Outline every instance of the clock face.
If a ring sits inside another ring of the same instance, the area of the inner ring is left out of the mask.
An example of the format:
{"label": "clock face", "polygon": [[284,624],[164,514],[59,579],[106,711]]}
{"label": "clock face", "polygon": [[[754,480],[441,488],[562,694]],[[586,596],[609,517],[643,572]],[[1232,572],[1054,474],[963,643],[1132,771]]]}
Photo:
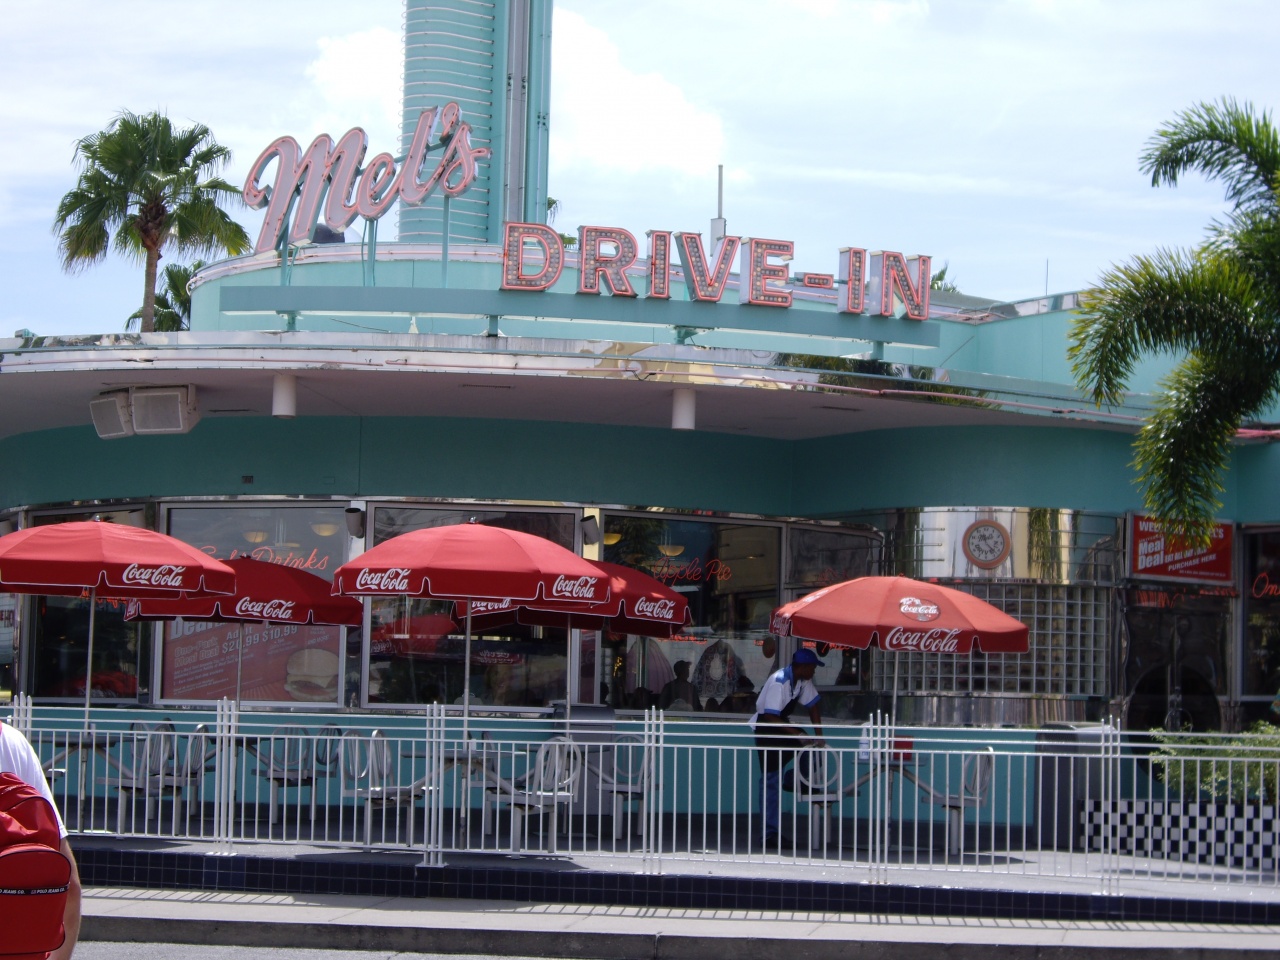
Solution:
{"label": "clock face", "polygon": [[998,522],[990,520],[979,520],[969,526],[963,537],[962,545],[966,557],[974,565],[983,569],[992,569],[1003,563],[1008,556],[1011,544],[1007,530]]}

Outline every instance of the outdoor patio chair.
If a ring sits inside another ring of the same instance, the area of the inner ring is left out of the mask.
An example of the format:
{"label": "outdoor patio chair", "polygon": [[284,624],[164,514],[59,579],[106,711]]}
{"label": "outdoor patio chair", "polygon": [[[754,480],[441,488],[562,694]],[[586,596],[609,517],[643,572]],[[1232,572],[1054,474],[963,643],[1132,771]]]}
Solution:
{"label": "outdoor patio chair", "polygon": [[290,788],[311,788],[310,818],[314,823],[316,806],[314,787],[316,771],[313,755],[312,733],[300,726],[283,726],[275,729],[265,741],[260,741],[258,750],[259,774],[269,780],[268,823],[272,826],[279,820],[284,791]]}
{"label": "outdoor patio chair", "polygon": [[131,829],[137,828],[133,813],[137,797],[140,793],[144,799],[144,826],[158,814],[158,802],[164,794],[173,795],[176,789],[172,774],[176,735],[172,724],[165,722],[150,724],[134,722],[128,739],[133,748],[128,759],[109,768],[110,772],[98,781],[117,789],[119,794],[117,809],[117,834],[125,833],[126,811],[129,815]]}
{"label": "outdoor patio chair", "polygon": [[808,804],[809,850],[825,848],[830,843],[832,813],[839,809],[843,793],[840,786],[841,772],[839,755],[831,749],[818,747],[807,749],[799,753],[794,764],[795,776],[794,800],[798,804]]}
{"label": "outdoor patio chair", "polygon": [[173,796],[173,813],[172,828],[175,836],[184,835],[186,831],[179,832],[179,824],[184,822],[184,808],[188,821],[194,806],[198,818],[202,817],[204,793],[203,789],[206,773],[213,771],[213,746],[206,724],[199,724],[183,738],[181,744],[175,743],[173,760],[161,778],[162,786],[170,789]]}
{"label": "outdoor patio chair", "polygon": [[641,737],[633,734],[625,734],[617,737],[612,746],[587,754],[586,769],[598,785],[602,801],[605,794],[611,798],[613,833],[615,841],[623,838],[629,825],[630,805],[634,804],[639,818],[642,848],[648,843],[648,802],[652,781],[652,757]]}
{"label": "outdoor patio chair", "polygon": [[342,737],[340,747],[343,775],[342,796],[355,798],[363,806],[364,840],[365,846],[373,846],[373,811],[380,810],[385,815],[389,808],[398,820],[400,807],[408,807],[410,811],[408,822],[408,845],[413,846],[415,839],[415,808],[417,799],[426,795],[431,786],[425,782],[400,783],[398,763],[390,740],[380,731],[375,730],[367,737],[349,733]]}
{"label": "outdoor patio chair", "polygon": [[516,781],[497,780],[495,789],[489,790],[495,802],[508,804],[512,809],[511,850],[517,853],[524,845],[528,816],[537,813],[539,820],[539,832],[546,834],[541,825],[549,812],[551,819],[550,844],[552,853],[557,849],[558,819],[562,811],[567,814],[577,795],[583,768],[582,746],[564,737],[553,737],[540,745],[526,776]]}
{"label": "outdoor patio chair", "polygon": [[982,750],[965,756],[961,767],[958,788],[952,792],[946,782],[941,792],[928,782],[918,781],[920,788],[932,805],[944,808],[947,812],[947,846],[949,855],[958,855],[961,851],[965,808],[979,809],[986,805],[995,764],[995,754],[993,748],[989,746]]}

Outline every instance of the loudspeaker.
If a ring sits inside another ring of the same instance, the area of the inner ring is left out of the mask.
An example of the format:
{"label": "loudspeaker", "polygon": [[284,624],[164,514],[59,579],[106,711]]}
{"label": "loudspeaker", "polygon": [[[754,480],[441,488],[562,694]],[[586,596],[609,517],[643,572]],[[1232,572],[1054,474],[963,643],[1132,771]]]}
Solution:
{"label": "loudspeaker", "polygon": [[133,429],[138,435],[185,433],[200,419],[196,406],[194,387],[176,386],[174,387],[135,388],[131,391],[132,399]]}
{"label": "loudspeaker", "polygon": [[98,436],[104,439],[119,438],[133,435],[135,431],[133,423],[129,391],[121,391],[102,395],[90,402],[91,418]]}
{"label": "loudspeaker", "polygon": [[365,527],[366,519],[366,515],[365,511],[357,507],[349,507],[344,510],[345,520],[349,535],[354,538],[364,537],[366,531]]}

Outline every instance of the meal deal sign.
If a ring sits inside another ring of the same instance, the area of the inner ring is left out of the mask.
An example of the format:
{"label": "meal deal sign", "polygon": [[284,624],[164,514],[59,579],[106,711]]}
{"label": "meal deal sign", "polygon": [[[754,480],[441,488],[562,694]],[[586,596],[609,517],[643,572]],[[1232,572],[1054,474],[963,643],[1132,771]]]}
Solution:
{"label": "meal deal sign", "polygon": [[1130,523],[1129,577],[1136,579],[1142,579],[1234,585],[1233,556],[1233,527],[1228,524],[1216,524],[1212,532],[1210,544],[1202,549],[1189,547],[1184,543],[1166,537],[1154,519],[1141,515],[1132,515]]}

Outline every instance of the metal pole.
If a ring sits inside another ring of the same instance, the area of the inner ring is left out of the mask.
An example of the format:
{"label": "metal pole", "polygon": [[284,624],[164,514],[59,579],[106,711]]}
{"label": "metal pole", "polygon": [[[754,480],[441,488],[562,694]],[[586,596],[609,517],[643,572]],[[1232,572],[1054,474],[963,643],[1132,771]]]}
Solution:
{"label": "metal pole", "polygon": [[448,269],[450,254],[450,195],[445,193],[443,199],[443,211],[442,260],[441,283],[442,288],[448,288]]}
{"label": "metal pole", "polygon": [[90,611],[88,633],[86,673],[85,682],[85,701],[84,724],[85,730],[89,730],[92,683],[93,650],[96,610],[96,586],[90,590]]}
{"label": "metal pole", "polygon": [[472,630],[472,602],[468,601],[465,631],[464,658],[463,722],[463,742],[465,743],[469,736],[470,677]]}

